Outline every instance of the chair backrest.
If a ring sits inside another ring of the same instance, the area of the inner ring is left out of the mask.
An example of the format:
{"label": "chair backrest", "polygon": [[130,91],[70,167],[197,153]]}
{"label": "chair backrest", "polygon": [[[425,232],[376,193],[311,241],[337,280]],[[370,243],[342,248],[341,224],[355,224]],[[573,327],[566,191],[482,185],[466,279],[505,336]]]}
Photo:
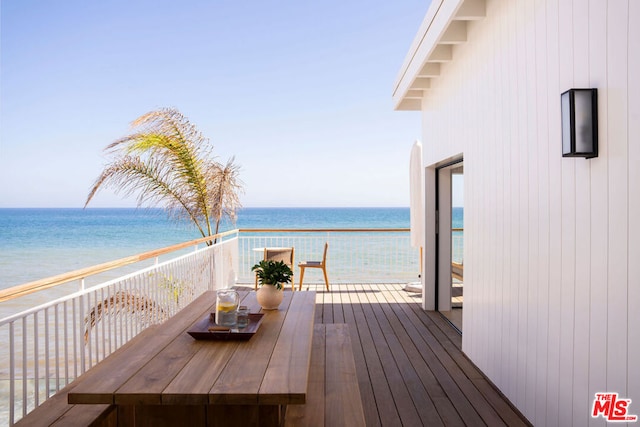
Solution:
{"label": "chair backrest", "polygon": [[264,260],[271,261],[282,261],[290,267],[292,267],[294,263],[294,248],[293,247],[289,248],[264,248]]}
{"label": "chair backrest", "polygon": [[324,247],[324,251],[323,255],[322,264],[324,265],[326,262],[327,253],[329,244],[326,242]]}

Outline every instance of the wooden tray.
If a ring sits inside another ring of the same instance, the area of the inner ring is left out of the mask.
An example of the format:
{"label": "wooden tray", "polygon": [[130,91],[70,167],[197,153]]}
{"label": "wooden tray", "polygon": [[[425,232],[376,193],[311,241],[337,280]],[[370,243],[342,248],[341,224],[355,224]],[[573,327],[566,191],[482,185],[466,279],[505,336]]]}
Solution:
{"label": "wooden tray", "polygon": [[210,328],[223,328],[215,323],[215,313],[211,313],[211,314],[194,325],[191,329],[187,331],[192,337],[198,340],[249,340],[257,331],[263,319],[264,313],[249,313],[249,324],[244,328],[227,328],[223,330],[210,330]]}

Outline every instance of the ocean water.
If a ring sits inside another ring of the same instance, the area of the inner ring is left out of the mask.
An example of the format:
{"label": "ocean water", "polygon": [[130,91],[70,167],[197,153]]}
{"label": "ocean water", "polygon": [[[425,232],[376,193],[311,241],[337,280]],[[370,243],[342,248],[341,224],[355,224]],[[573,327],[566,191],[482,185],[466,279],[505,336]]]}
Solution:
{"label": "ocean water", "polygon": [[[17,285],[178,243],[199,237],[197,232],[189,223],[177,223],[169,220],[161,209],[114,208],[110,209],[92,208],[88,209],[0,209],[0,289]],[[225,223],[221,225],[221,231],[239,228],[409,228],[409,208],[244,208],[239,212],[236,224]],[[462,227],[463,208],[453,208],[453,227]]]}

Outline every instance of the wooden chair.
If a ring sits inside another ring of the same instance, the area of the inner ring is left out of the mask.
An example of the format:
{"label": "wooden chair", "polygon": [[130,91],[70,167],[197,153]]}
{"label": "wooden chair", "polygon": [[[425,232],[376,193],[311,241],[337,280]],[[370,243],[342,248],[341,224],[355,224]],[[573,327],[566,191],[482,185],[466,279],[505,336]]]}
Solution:
{"label": "wooden chair", "polygon": [[[264,248],[264,252],[263,259],[267,261],[281,261],[290,267],[293,272],[294,266],[294,247],[290,248]],[[292,290],[295,291],[294,278],[292,274],[291,281]],[[256,275],[255,282],[255,288],[257,291],[258,285],[258,279]]]}
{"label": "wooden chair", "polygon": [[324,247],[324,251],[322,261],[308,261],[297,264],[300,269],[300,277],[299,290],[303,289],[302,288],[303,280],[305,268],[317,268],[322,269],[324,277],[326,288],[329,292],[329,282],[326,269],[326,262],[328,247],[328,241]]}
{"label": "wooden chair", "polygon": [[462,283],[463,279],[463,275],[464,267],[462,263],[459,263],[452,261],[451,265],[452,267],[452,277],[461,281]]}

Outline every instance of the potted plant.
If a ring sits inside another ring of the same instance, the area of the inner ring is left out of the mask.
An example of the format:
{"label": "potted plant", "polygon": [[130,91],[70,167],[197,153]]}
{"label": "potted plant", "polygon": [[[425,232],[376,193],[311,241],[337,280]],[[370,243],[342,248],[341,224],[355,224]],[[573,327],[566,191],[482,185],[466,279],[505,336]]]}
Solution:
{"label": "potted plant", "polygon": [[270,310],[278,308],[283,299],[283,295],[284,284],[289,283],[293,274],[289,266],[282,261],[262,260],[251,268],[256,274],[260,287],[257,292],[257,299],[263,309]]}

